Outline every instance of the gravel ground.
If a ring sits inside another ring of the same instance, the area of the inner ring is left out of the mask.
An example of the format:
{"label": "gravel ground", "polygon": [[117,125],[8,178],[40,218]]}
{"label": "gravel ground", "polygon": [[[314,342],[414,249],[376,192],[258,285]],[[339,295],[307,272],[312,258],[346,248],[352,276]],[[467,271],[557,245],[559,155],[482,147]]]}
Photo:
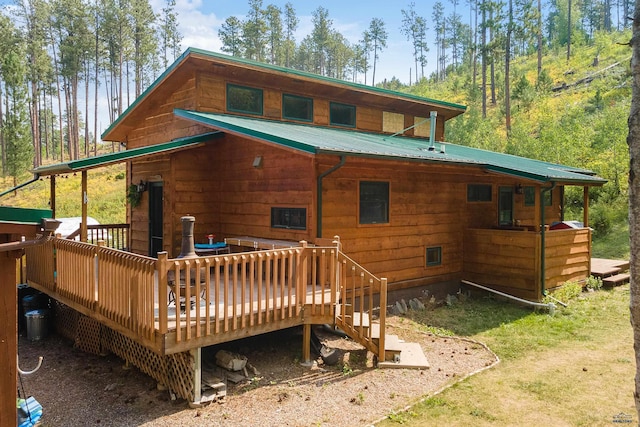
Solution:
{"label": "gravel ground", "polygon": [[116,355],[96,356],[84,353],[72,347],[72,343],[54,334],[41,341],[31,342],[21,336],[19,340],[20,364],[24,370],[32,369],[40,355],[44,356],[42,368],[35,374],[23,377],[19,386],[25,394],[34,396],[43,407],[42,426],[256,426],[360,426],[369,425],[382,418],[497,362],[496,356],[482,344],[459,338],[434,336],[408,329],[398,317],[390,316],[386,333],[398,334],[404,340],[420,343],[431,366],[428,370],[390,369],[375,369],[363,348],[349,340],[330,334],[322,334],[321,338],[328,346],[338,349],[341,357],[339,363],[333,366],[304,367],[300,365],[301,329],[296,328],[203,349],[203,358],[213,360],[216,350],[224,349],[245,355],[260,374],[238,384],[228,383],[227,396],[222,402],[216,402],[199,409],[191,409],[185,400],[172,400],[168,391],[158,390],[154,381],[134,368],[128,368]]}

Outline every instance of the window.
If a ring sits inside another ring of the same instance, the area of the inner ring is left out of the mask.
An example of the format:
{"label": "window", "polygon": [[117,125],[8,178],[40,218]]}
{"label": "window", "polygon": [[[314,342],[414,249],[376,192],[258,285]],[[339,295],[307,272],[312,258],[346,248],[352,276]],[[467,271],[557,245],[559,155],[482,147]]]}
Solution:
{"label": "window", "polygon": [[[535,187],[528,186],[524,188],[524,200],[525,206],[535,206]],[[543,192],[544,202],[544,206],[552,206],[552,195],[553,191],[551,190]]]}
{"label": "window", "polygon": [[389,182],[377,182],[363,181],[360,182],[359,205],[359,224],[376,224],[389,222]]}
{"label": "window", "polygon": [[437,266],[442,264],[442,249],[439,245],[438,247],[430,247],[426,248],[426,267],[433,266]]}
{"label": "window", "polygon": [[227,87],[227,109],[230,111],[261,115],[263,114],[263,93],[261,89],[247,87],[228,84]]}
{"label": "window", "polygon": [[313,99],[287,94],[283,94],[282,103],[282,114],[284,118],[296,120],[309,121],[309,122],[313,121]]}
{"label": "window", "polygon": [[356,123],[356,108],[355,106],[331,102],[330,105],[330,124],[334,125],[351,127],[355,127]]}
{"label": "window", "polygon": [[526,186],[525,188],[524,186],[524,205],[527,206],[534,206],[535,204],[535,187],[530,186]]}
{"label": "window", "polygon": [[271,228],[281,228],[301,230],[306,230],[306,208],[294,208],[272,207],[271,210]]}
{"label": "window", "polygon": [[490,202],[492,199],[492,189],[491,185],[479,184],[467,184],[467,202]]}

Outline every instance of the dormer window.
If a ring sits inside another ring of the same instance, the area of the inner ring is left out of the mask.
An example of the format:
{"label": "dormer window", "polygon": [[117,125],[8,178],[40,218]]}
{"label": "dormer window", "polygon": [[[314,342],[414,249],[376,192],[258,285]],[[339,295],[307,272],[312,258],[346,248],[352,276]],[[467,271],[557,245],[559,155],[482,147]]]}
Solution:
{"label": "dormer window", "polygon": [[332,125],[348,127],[356,127],[356,107],[352,105],[342,104],[334,102],[330,102],[330,124]]}
{"label": "dormer window", "polygon": [[235,112],[258,115],[263,115],[263,91],[260,89],[230,84],[227,84],[227,110]]}
{"label": "dormer window", "polygon": [[283,94],[282,101],[282,116],[286,119],[297,120],[309,122],[313,122],[313,99],[311,98],[304,97],[287,94]]}

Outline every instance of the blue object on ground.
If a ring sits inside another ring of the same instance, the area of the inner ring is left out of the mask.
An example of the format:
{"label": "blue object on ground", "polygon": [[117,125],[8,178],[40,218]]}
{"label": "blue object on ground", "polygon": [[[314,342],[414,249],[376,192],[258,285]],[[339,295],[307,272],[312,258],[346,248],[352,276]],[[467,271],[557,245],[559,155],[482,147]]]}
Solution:
{"label": "blue object on ground", "polygon": [[42,416],[42,407],[33,396],[26,399],[19,399],[18,403],[19,405],[17,409],[17,427],[32,427],[36,425]]}

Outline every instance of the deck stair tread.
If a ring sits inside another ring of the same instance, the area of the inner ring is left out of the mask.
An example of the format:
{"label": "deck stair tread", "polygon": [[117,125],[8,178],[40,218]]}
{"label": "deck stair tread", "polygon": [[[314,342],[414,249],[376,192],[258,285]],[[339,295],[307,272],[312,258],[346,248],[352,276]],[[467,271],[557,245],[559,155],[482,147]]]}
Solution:
{"label": "deck stair tread", "polygon": [[625,260],[618,260],[598,258],[591,258],[591,274],[594,276],[603,278],[609,276],[614,275],[618,273],[627,271],[629,268],[629,261]]}
{"label": "deck stair tread", "polygon": [[399,344],[401,350],[399,358],[393,361],[386,361],[377,363],[379,368],[413,369],[428,369],[430,366],[428,361],[419,343],[401,342]]}
{"label": "deck stair tread", "polygon": [[358,327],[362,326],[366,328],[370,327],[370,318],[368,313],[366,313],[354,312],[352,316],[353,316],[353,325],[354,327]]}
{"label": "deck stair tread", "polygon": [[613,286],[624,283],[628,281],[630,277],[630,274],[626,273],[620,273],[615,275],[614,275],[603,278],[603,283],[604,285]]}

